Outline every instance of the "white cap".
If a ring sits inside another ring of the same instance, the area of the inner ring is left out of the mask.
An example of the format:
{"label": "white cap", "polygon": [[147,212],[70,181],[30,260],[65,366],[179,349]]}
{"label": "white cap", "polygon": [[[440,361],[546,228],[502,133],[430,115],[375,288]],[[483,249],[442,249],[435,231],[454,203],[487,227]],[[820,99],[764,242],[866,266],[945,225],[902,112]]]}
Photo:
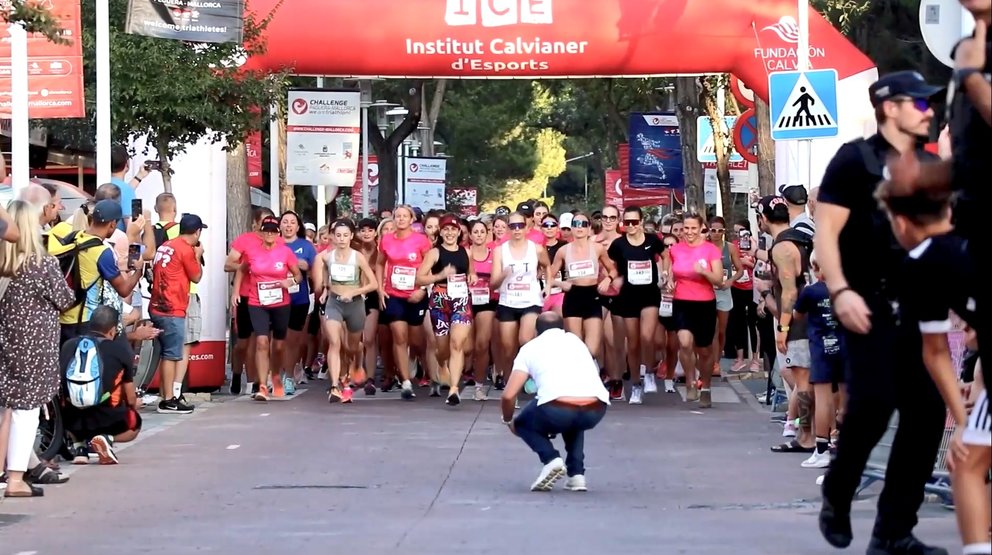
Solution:
{"label": "white cap", "polygon": [[311,223],[307,222],[309,223],[305,223],[304,227],[306,231],[316,232],[317,230],[315,224]]}
{"label": "white cap", "polygon": [[571,212],[565,212],[560,216],[559,221],[559,228],[565,228],[569,229],[572,227],[573,215]]}

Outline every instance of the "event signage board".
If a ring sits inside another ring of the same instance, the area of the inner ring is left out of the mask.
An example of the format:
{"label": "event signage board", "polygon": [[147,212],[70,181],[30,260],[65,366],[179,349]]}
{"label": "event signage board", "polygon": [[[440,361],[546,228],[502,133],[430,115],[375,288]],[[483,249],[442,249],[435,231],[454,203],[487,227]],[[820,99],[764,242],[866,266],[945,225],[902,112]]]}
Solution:
{"label": "event signage board", "polygon": [[244,0],[129,0],[125,29],[126,33],[159,38],[201,43],[241,43],[243,39],[243,22]]}
{"label": "event signage board", "polygon": [[405,165],[403,173],[405,203],[422,210],[426,212],[430,210],[444,210],[446,206],[446,194],[445,190],[446,176],[446,158],[407,157],[401,160]]}
{"label": "event signage board", "polygon": [[288,94],[287,147],[286,176],[288,183],[295,185],[350,187],[354,185],[358,169],[361,116],[360,111],[360,92],[356,90],[293,89]]}
{"label": "event signage board", "polygon": [[681,141],[677,116],[670,113],[631,113],[629,121],[630,154],[627,182],[631,188],[664,188],[680,189],[684,188]]}

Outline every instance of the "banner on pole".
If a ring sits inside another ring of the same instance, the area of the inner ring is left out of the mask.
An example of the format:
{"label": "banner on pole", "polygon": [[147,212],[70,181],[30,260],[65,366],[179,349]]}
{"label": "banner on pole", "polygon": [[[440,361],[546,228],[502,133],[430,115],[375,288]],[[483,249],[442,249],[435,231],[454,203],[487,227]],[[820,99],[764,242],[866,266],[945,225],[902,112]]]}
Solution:
{"label": "banner on pole", "polygon": [[[42,3],[58,21],[63,36],[70,44],[55,44],[39,33],[29,34],[27,38],[28,58],[28,81],[29,115],[30,119],[80,118],[85,116],[80,1],[68,0],[48,0]],[[11,118],[11,49],[7,24],[0,24],[0,118]]]}
{"label": "banner on pole", "polygon": [[[369,203],[370,207],[369,214],[375,216],[378,211],[378,196],[379,172],[377,156],[370,154],[368,157],[369,164],[368,168],[369,194]],[[362,157],[358,156],[358,169],[354,183],[351,192],[352,210],[354,214],[363,214],[362,171]]]}
{"label": "banner on pole", "polygon": [[359,159],[360,122],[360,92],[355,90],[293,89],[288,94],[287,147],[286,175],[288,183],[295,185],[350,187],[355,184]]}
{"label": "banner on pole", "polygon": [[663,187],[677,189],[682,189],[684,185],[681,150],[681,142],[677,117],[670,113],[632,113],[629,120],[630,154],[630,167],[626,182],[633,188],[656,188]]}
{"label": "banner on pole", "polygon": [[618,154],[619,168],[615,170],[607,170],[606,179],[607,193],[607,204],[611,203],[622,211],[624,206],[630,205],[637,206],[653,206],[668,205],[670,198],[669,188],[631,188],[626,178],[630,173],[630,149],[628,143],[620,143],[618,147]]}
{"label": "banner on pole", "polygon": [[247,177],[248,185],[260,189],[263,185],[262,137],[260,131],[254,131],[249,133],[245,140],[245,146],[247,161]]}
{"label": "banner on pole", "polygon": [[476,187],[459,187],[448,190],[447,201],[448,205],[452,211],[463,217],[477,216],[479,212],[478,205],[478,191]]}
{"label": "banner on pole", "polygon": [[129,0],[125,29],[126,33],[166,39],[205,43],[241,43],[243,39],[243,22],[244,0]]}
{"label": "banner on pole", "polygon": [[446,180],[446,158],[417,158],[410,157],[405,158],[404,187],[406,204],[419,208],[424,211],[433,210],[444,210],[446,206],[445,184]]}

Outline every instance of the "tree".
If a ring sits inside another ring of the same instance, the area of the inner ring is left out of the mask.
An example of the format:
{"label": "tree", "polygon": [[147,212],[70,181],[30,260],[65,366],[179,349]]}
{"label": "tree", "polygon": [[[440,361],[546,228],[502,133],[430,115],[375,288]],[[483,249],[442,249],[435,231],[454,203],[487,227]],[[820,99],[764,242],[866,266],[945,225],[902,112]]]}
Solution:
{"label": "tree", "polygon": [[0,0],[0,19],[5,23],[19,23],[27,33],[40,33],[52,42],[59,44],[66,44],[70,42],[62,36],[63,31],[58,21],[45,6],[36,0]]}
{"label": "tree", "polygon": [[422,79],[408,82],[404,82],[406,89],[404,94],[399,98],[407,109],[407,114],[399,125],[391,132],[384,136],[377,124],[374,113],[370,112],[369,137],[371,145],[377,155],[379,173],[378,204],[380,210],[395,207],[398,171],[398,161],[397,152],[404,140],[417,129],[422,117],[424,90],[425,83]]}
{"label": "tree", "polygon": [[[701,90],[701,103],[708,117],[713,133],[714,149],[716,157],[716,173],[722,206],[722,212],[727,219],[732,217],[733,200],[731,190],[729,160],[733,150],[733,136],[724,131],[724,117],[733,113],[733,109],[729,110],[719,104],[719,90],[725,91],[724,98],[732,101],[733,97],[728,90],[729,74],[707,76],[700,78]],[[731,105],[736,109],[736,102]]]}
{"label": "tree", "polygon": [[679,123],[682,146],[682,159],[684,171],[686,209],[704,214],[705,209],[702,166],[698,163],[696,146],[697,138],[696,121],[698,116],[704,113],[701,105],[702,87],[698,78],[694,77],[677,77],[675,84],[676,106],[676,113]]}
{"label": "tree", "polygon": [[[269,106],[285,104],[286,74],[240,69],[235,61],[264,52],[265,47],[263,34],[273,14],[259,19],[247,10],[244,17],[244,44],[203,44],[126,34],[123,29],[127,11],[127,0],[108,0],[110,13],[111,105],[111,121],[113,136],[119,141],[147,134],[147,143],[156,149],[160,158],[165,189],[171,191],[170,160],[190,145],[206,137],[214,142],[227,141],[230,146],[240,143],[248,132],[260,127]],[[51,120],[44,123],[69,146],[91,151],[95,133],[95,12],[92,4],[83,4],[82,34],[88,118],[80,120]]]}

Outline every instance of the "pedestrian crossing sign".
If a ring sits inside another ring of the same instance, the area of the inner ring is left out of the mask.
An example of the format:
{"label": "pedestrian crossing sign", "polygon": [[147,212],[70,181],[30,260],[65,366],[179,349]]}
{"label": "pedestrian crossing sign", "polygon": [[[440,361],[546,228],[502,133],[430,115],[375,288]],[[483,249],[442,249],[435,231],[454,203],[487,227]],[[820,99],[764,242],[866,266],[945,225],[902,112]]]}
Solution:
{"label": "pedestrian crossing sign", "polygon": [[805,71],[777,72],[769,74],[769,102],[771,121],[771,132],[773,140],[803,140],[838,136],[839,131],[837,117],[837,71],[832,69]]}

